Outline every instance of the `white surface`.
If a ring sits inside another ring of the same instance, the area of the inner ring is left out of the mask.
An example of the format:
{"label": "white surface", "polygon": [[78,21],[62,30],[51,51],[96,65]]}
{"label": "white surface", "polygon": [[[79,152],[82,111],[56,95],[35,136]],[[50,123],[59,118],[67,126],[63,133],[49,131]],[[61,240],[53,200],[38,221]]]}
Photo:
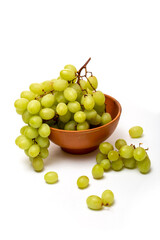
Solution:
{"label": "white surface", "polygon": [[[159,30],[160,20],[160,8],[159,1],[101,1],[70,1],[16,1],[0,1],[0,28],[1,36],[0,40],[1,118],[1,161],[0,182],[1,186],[0,209],[1,228],[0,239],[82,239],[120,239],[147,239],[152,237],[156,240],[160,238],[159,228],[160,204],[160,178],[159,143],[160,101],[158,84],[160,77],[160,34]],[[97,76],[99,83],[99,89],[117,99],[121,103],[123,111],[119,124],[115,132],[108,140],[113,144],[118,137],[125,138],[128,142],[138,144],[140,140],[145,147],[149,147],[149,153],[152,163],[152,170],[148,175],[142,175],[136,170],[123,170],[119,172],[109,171],[101,181],[94,180],[91,175],[91,169],[95,162],[96,151],[87,155],[75,156],[62,152],[60,148],[51,143],[50,150],[50,155],[46,161],[45,168],[42,173],[35,173],[31,168],[29,163],[22,150],[18,149],[14,142],[20,128],[23,124],[20,116],[16,114],[13,104],[23,90],[27,89],[31,82],[38,82],[56,77],[65,64],[72,63],[79,68],[89,57],[93,57],[87,68]],[[111,208],[96,212],[88,209],[86,205],[86,198],[91,194],[96,194],[100,196],[103,191],[108,188],[114,191],[115,197],[115,203]],[[144,127],[144,137],[139,140],[131,140],[128,134],[128,129],[132,126],[138,124]],[[46,185],[43,178],[46,171],[55,170],[59,175],[59,182],[54,185]],[[84,173],[90,178],[90,186],[84,190],[79,190],[76,185],[77,178]]]}

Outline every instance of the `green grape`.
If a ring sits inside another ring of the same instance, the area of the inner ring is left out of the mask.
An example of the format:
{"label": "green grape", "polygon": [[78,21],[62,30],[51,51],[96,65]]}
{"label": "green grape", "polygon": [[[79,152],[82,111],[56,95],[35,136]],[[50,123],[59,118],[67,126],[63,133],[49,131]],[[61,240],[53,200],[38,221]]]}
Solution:
{"label": "green grape", "polygon": [[40,110],[39,114],[41,118],[45,120],[49,120],[53,118],[55,115],[55,111],[53,109],[49,108],[44,108]]}
{"label": "green grape", "polygon": [[126,159],[123,159],[124,166],[127,168],[132,169],[136,167],[136,159],[135,161],[134,157]]}
{"label": "green grape", "polygon": [[38,144],[34,144],[29,148],[28,152],[29,156],[33,158],[39,155],[40,151],[40,148]]}
{"label": "green grape", "polygon": [[121,147],[128,144],[127,143],[124,139],[117,139],[115,143],[115,146],[119,151]]}
{"label": "green grape", "polygon": [[97,164],[100,164],[103,159],[106,159],[107,155],[103,154],[100,152],[96,155],[96,160]]}
{"label": "green grape", "polygon": [[64,93],[62,92],[57,92],[56,91],[55,96],[57,103],[62,103],[60,102],[64,103],[67,103],[68,102],[64,96]]}
{"label": "green grape", "polygon": [[24,110],[16,109],[17,114],[22,115],[24,114],[22,113],[26,112]]}
{"label": "green grape", "polygon": [[72,101],[74,102],[69,102],[68,104],[68,108],[70,112],[75,113],[78,111],[82,110],[81,109],[80,103],[76,101]]}
{"label": "green grape", "polygon": [[87,86],[90,90],[94,90],[97,89],[98,85],[98,82],[96,77],[94,76],[90,76],[89,78],[88,76]]}
{"label": "green grape", "polygon": [[35,99],[36,96],[33,92],[29,91],[25,91],[21,92],[21,93],[20,97],[23,98],[24,98],[30,101]]}
{"label": "green grape", "polygon": [[100,144],[99,147],[100,152],[107,155],[112,149],[113,151],[113,147],[112,144],[111,144],[108,142],[104,142]]}
{"label": "green grape", "polygon": [[113,204],[114,200],[114,195],[112,191],[110,190],[105,190],[102,194],[101,199],[102,197],[102,202],[104,206],[109,206]]}
{"label": "green grape", "polygon": [[41,101],[41,105],[44,107],[49,108],[55,103],[55,95],[54,95],[50,93],[51,94],[48,94],[42,97]]}
{"label": "green grape", "polygon": [[24,134],[27,138],[28,138],[32,139],[37,138],[39,134],[38,135],[38,130],[32,127],[29,126],[25,129]]}
{"label": "green grape", "polygon": [[75,90],[76,90],[78,98],[80,95],[81,97],[82,91],[80,87],[79,84],[75,83],[68,85]]}
{"label": "green grape", "polygon": [[80,85],[83,90],[87,89],[87,82],[85,80],[81,79],[80,81]]}
{"label": "green grape", "polygon": [[29,121],[29,125],[34,128],[39,128],[42,124],[42,118],[40,116],[36,115],[35,115],[31,117],[30,117]]}
{"label": "green grape", "polygon": [[27,127],[28,129],[28,126],[24,126],[20,129],[20,133],[23,135],[26,135],[24,133],[26,129]]}
{"label": "green grape", "polygon": [[32,140],[23,135],[21,135],[17,137],[15,141],[16,145],[22,149],[25,150],[29,149],[32,144],[33,144]]}
{"label": "green grape", "polygon": [[47,138],[49,137],[44,137],[46,138],[39,136],[35,139],[35,140],[41,148],[45,148],[49,147],[50,143],[49,139]]}
{"label": "green grape", "polygon": [[36,114],[40,111],[41,105],[39,101],[37,100],[31,100],[28,104],[27,109],[30,114]]}
{"label": "green grape", "polygon": [[86,90],[88,94],[93,95],[93,91],[91,89],[87,88]]}
{"label": "green grape", "polygon": [[29,102],[28,100],[24,98],[19,98],[21,99],[17,99],[14,104],[15,108],[19,111],[25,111],[27,108],[27,106]]}
{"label": "green grape", "polygon": [[64,97],[69,101],[75,101],[77,97],[77,93],[76,90],[70,87],[69,87],[65,89],[64,92]]}
{"label": "green grape", "polygon": [[56,172],[50,171],[51,172],[47,172],[44,176],[44,181],[45,179],[46,183],[51,184],[53,184],[57,182],[58,180],[58,174]]}
{"label": "green grape", "polygon": [[105,104],[104,104],[100,106],[95,104],[94,108],[97,113],[101,116],[103,115],[104,112],[105,114],[105,108],[106,108]]}
{"label": "green grape", "polygon": [[87,121],[83,121],[85,122],[79,123],[77,125],[77,130],[85,130],[89,129],[89,123]]}
{"label": "green grape", "polygon": [[150,171],[151,163],[149,158],[148,155],[147,155],[143,161],[137,161],[137,166],[140,172],[144,174],[149,172]]}
{"label": "green grape", "polygon": [[113,170],[118,171],[122,169],[123,167],[123,162],[121,157],[117,160],[112,162],[111,165]]}
{"label": "green grape", "polygon": [[87,111],[89,110],[84,110],[84,112],[86,115],[86,120],[91,121],[95,119],[97,115],[97,112],[93,109],[91,110]]}
{"label": "green grape", "polygon": [[47,80],[41,83],[42,87],[42,89],[45,91],[43,92],[48,92],[53,91],[53,82],[49,80]]}
{"label": "green grape", "polygon": [[46,148],[41,148],[40,151],[40,158],[41,156],[43,160],[44,159],[48,157],[49,153],[48,149]]}
{"label": "green grape", "polygon": [[45,123],[43,123],[38,130],[39,135],[44,138],[48,137],[50,134],[50,127]]}
{"label": "green grape", "polygon": [[64,115],[63,116],[59,116],[60,121],[64,123],[66,123],[71,119],[71,115],[70,111],[66,111],[68,112]]}
{"label": "green grape", "polygon": [[139,126],[135,126],[129,129],[129,133],[132,138],[138,138],[142,136],[143,132],[143,128]]}
{"label": "green grape", "polygon": [[32,159],[34,160],[30,161],[32,162],[32,165],[35,171],[39,172],[43,170],[44,166],[44,164],[42,158],[39,156],[36,157]]}
{"label": "green grape", "polygon": [[112,121],[112,117],[111,117],[110,113],[103,113],[101,118],[101,122],[103,126],[104,125]]}
{"label": "green grape", "polygon": [[75,66],[70,64],[66,65],[65,65],[64,69],[68,69],[74,71],[72,72],[77,73],[77,70]]}
{"label": "green grape", "polygon": [[56,112],[56,109],[57,105],[53,105],[51,108]]}
{"label": "green grape", "polygon": [[56,112],[61,116],[65,115],[67,113],[68,109],[67,105],[64,103],[59,103],[56,108]]}
{"label": "green grape", "polygon": [[26,149],[25,151],[24,149],[24,152],[26,155],[27,156],[30,158],[29,153],[28,155],[28,150],[30,149]]}
{"label": "green grape", "polygon": [[81,100],[81,105],[84,105],[84,101],[85,97],[86,96],[82,95]]}
{"label": "green grape", "polygon": [[86,120],[86,116],[84,112],[80,111],[76,112],[74,115],[74,119],[77,123],[81,123],[85,121]]}
{"label": "green grape", "polygon": [[117,161],[119,158],[119,153],[117,151],[113,150],[109,151],[108,155],[108,159],[111,161]]}
{"label": "green grape", "polygon": [[92,195],[88,197],[86,201],[88,208],[89,208],[93,210],[98,210],[102,209],[102,199],[99,197],[95,195]]}
{"label": "green grape", "polygon": [[23,118],[24,123],[28,124],[30,119],[33,115],[26,110],[22,115],[22,120]]}
{"label": "green grape", "polygon": [[134,159],[137,161],[143,161],[146,157],[147,155],[145,149],[141,147],[136,147],[138,148],[134,149],[133,154]]}
{"label": "green grape", "polygon": [[96,119],[92,119],[88,122],[92,125],[95,125],[96,126],[100,124],[101,122],[101,117],[98,113],[95,118]]}
{"label": "green grape", "polygon": [[96,105],[100,106],[104,104],[105,102],[105,98],[104,94],[100,91],[97,91],[93,93],[93,97],[96,104]]}
{"label": "green grape", "polygon": [[66,80],[69,81],[73,80],[76,76],[74,71],[69,69],[63,69],[62,71],[61,69],[60,76],[61,78]]}
{"label": "green grape", "polygon": [[84,101],[83,104],[85,109],[88,110],[92,110],[94,107],[95,103],[93,97],[90,95],[86,95],[88,96],[84,97]]}
{"label": "green grape", "polygon": [[64,91],[68,86],[68,82],[67,81],[62,79],[57,79],[59,80],[55,80],[53,83],[53,86],[55,91]]}
{"label": "green grape", "polygon": [[43,89],[42,84],[38,83],[32,83],[29,87],[30,91],[36,94],[41,95],[43,93]]}
{"label": "green grape", "polygon": [[103,159],[100,163],[100,164],[103,168],[105,172],[106,171],[110,169],[111,165],[110,161],[108,160],[110,159]]}
{"label": "green grape", "polygon": [[89,178],[86,176],[82,176],[78,178],[77,183],[78,188],[83,189],[88,187],[89,183]]}
{"label": "green grape", "polygon": [[92,171],[93,178],[98,179],[102,178],[103,176],[104,170],[102,166],[98,164],[97,164],[93,166]]}
{"label": "green grape", "polygon": [[134,149],[133,146],[123,145],[125,146],[123,146],[119,149],[119,153],[121,157],[126,158],[132,158],[133,157],[133,153]]}
{"label": "green grape", "polygon": [[64,127],[64,130],[70,130],[71,131],[76,130],[76,125],[78,124],[74,121],[70,121],[66,123]]}

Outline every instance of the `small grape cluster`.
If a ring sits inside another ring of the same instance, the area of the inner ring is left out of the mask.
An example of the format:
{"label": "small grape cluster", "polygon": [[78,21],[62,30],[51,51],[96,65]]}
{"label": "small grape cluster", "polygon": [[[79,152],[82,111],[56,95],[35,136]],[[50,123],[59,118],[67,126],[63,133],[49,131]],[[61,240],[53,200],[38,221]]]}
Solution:
{"label": "small grape cluster", "polygon": [[[22,115],[23,120],[26,125],[22,127],[20,131],[21,135],[17,137],[15,143],[22,149],[29,158],[35,171],[42,171],[44,166],[43,160],[49,155],[48,148],[50,144],[49,138],[50,132],[50,127],[55,128],[72,131],[77,130],[85,130],[103,125],[111,121],[112,119],[110,114],[105,111],[105,96],[101,91],[97,91],[98,82],[96,77],[91,74],[88,78],[87,74],[88,74],[86,66],[90,60],[89,58],[88,61],[81,67],[79,71],[71,64],[65,66],[63,70],[60,71],[60,76],[56,79],[54,79],[40,83],[32,83],[29,88],[29,91],[23,91],[20,96],[20,98],[15,101],[14,105],[18,114]],[[85,76],[81,75],[83,68],[85,71]]]}
{"label": "small grape cluster", "polygon": [[119,171],[125,167],[129,169],[133,169],[137,167],[140,172],[144,174],[150,172],[151,162],[147,153],[146,150],[149,150],[142,147],[141,146],[141,142],[138,147],[134,147],[136,146],[132,144],[131,145],[127,145],[126,141],[123,139],[119,139],[115,142],[115,146],[118,150],[114,150],[114,148],[112,144],[108,142],[104,142],[100,144],[99,148],[100,152],[97,154],[96,159],[97,164],[93,166],[92,170],[92,174],[95,179],[98,179],[103,177],[104,170],[105,171],[109,171],[107,170],[112,169],[116,171]]}

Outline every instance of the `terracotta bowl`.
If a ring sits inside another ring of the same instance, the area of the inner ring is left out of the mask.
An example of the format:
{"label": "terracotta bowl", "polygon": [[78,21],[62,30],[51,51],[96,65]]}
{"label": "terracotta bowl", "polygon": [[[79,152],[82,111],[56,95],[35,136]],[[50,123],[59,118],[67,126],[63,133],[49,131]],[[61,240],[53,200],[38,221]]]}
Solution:
{"label": "terracotta bowl", "polygon": [[113,133],[116,128],[117,124],[118,124],[121,113],[121,106],[119,102],[115,99],[109,95],[105,95],[106,112],[109,112],[111,115],[113,120],[107,124],[100,126],[99,127],[87,130],[75,131],[64,130],[56,129],[51,127],[51,129],[50,140],[54,143],[58,145],[65,151],[69,153],[76,154],[83,154],[88,153],[98,148],[99,144],[108,138]]}

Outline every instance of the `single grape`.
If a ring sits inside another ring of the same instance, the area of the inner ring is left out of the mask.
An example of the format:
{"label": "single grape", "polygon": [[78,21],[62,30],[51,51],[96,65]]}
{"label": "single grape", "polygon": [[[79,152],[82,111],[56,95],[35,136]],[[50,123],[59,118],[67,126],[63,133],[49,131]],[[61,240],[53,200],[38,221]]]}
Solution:
{"label": "single grape", "polygon": [[80,111],[76,112],[74,115],[74,119],[77,123],[81,123],[85,121],[86,120],[86,116],[84,112]]}
{"label": "single grape", "polygon": [[127,143],[124,139],[117,139],[115,143],[115,146],[119,151],[121,147],[128,144]]}
{"label": "single grape", "polygon": [[69,101],[75,101],[77,97],[77,93],[76,90],[70,87],[69,87],[65,89],[64,92],[64,97]]}
{"label": "single grape", "polygon": [[117,161],[119,158],[119,153],[117,151],[113,150],[109,151],[108,155],[108,159],[111,161]]}
{"label": "single grape", "polygon": [[110,169],[111,165],[110,161],[108,160],[110,159],[103,159],[100,163],[100,164],[103,168],[105,172],[106,171]]}
{"label": "single grape", "polygon": [[47,81],[43,81],[41,84],[42,88],[44,91],[44,92],[48,92],[53,91],[53,81],[49,80],[45,80]]}
{"label": "single grape", "polygon": [[27,128],[28,128],[27,124],[26,126],[24,126],[20,129],[20,133],[23,135],[26,135],[24,133],[26,129]]}
{"label": "single grape", "polygon": [[16,109],[17,114],[22,115],[24,114],[22,113],[26,112],[24,110]]}
{"label": "single grape", "polygon": [[45,148],[40,148],[40,154],[39,154],[41,158],[42,156],[42,159],[44,159],[48,157],[49,153],[48,149],[44,147]]}
{"label": "single grape", "polygon": [[45,148],[49,147],[50,143],[49,139],[47,138],[49,137],[44,137],[46,138],[39,136],[35,139],[35,140],[41,148]]}
{"label": "single grape", "polygon": [[74,71],[72,72],[77,73],[77,70],[75,66],[70,64],[66,65],[65,65],[64,69],[68,69]]}
{"label": "single grape", "polygon": [[67,81],[62,79],[57,79],[59,80],[55,80],[53,83],[53,86],[55,91],[64,91],[68,86],[68,82]]}
{"label": "single grape", "polygon": [[88,95],[84,97],[84,99],[83,104],[85,109],[88,110],[92,110],[94,108],[95,102],[92,96],[90,95]]}
{"label": "single grape", "polygon": [[46,183],[51,184],[53,184],[57,182],[58,180],[58,174],[56,172],[50,171],[51,172],[47,172],[44,176],[44,180],[45,178]]}
{"label": "single grape", "polygon": [[41,105],[44,107],[49,108],[54,104],[56,100],[55,99],[55,95],[54,95],[50,93],[51,94],[48,94],[42,97],[41,101]]}
{"label": "single grape", "polygon": [[33,115],[26,110],[22,115],[22,119],[24,122],[24,123],[28,124],[30,119]]}
{"label": "single grape", "polygon": [[25,111],[27,108],[27,106],[29,102],[26,98],[19,98],[21,99],[17,99],[14,104],[15,108],[20,111]]}
{"label": "single grape", "polygon": [[97,115],[97,113],[94,109],[90,110],[89,111],[85,109],[84,112],[86,115],[86,120],[91,121],[95,119]]}
{"label": "single grape", "polygon": [[103,154],[100,152],[96,155],[96,160],[97,164],[100,164],[103,159],[106,159],[107,155]]}
{"label": "single grape", "polygon": [[143,132],[143,128],[139,126],[135,126],[129,129],[129,133],[132,138],[138,138],[142,136]]}
{"label": "single grape", "polygon": [[66,80],[69,81],[73,80],[76,76],[74,71],[70,69],[63,69],[65,70],[61,70],[60,75],[61,78]]}
{"label": "single grape", "polygon": [[28,112],[31,114],[36,114],[40,111],[41,105],[39,101],[37,100],[32,100],[28,103],[27,108]]}
{"label": "single grape", "polygon": [[49,120],[53,118],[55,115],[55,111],[53,109],[49,108],[44,108],[40,110],[39,114],[41,118],[45,120]]}
{"label": "single grape", "polygon": [[89,129],[89,123],[87,121],[83,121],[85,122],[79,123],[77,125],[77,130],[85,130]]}
{"label": "single grape", "polygon": [[113,170],[118,171],[122,169],[123,167],[123,162],[121,157],[117,160],[112,162],[111,166]]}
{"label": "single grape", "polygon": [[16,145],[22,149],[25,150],[29,149],[30,147],[33,143],[33,141],[25,136],[23,135],[21,135],[17,137],[15,141]]}
{"label": "single grape", "polygon": [[105,102],[105,96],[104,95],[101,91],[97,91],[93,93],[93,97],[96,104],[99,106],[103,105]]}
{"label": "single grape", "polygon": [[102,178],[103,176],[104,170],[102,166],[98,164],[97,164],[93,166],[92,171],[93,178],[98,179]]}
{"label": "single grape", "polygon": [[81,107],[79,102],[75,101],[71,102],[68,103],[68,108],[70,112],[75,113],[81,110]]}
{"label": "single grape", "polygon": [[136,161],[133,156],[132,158],[128,158],[128,159],[123,158],[123,162],[125,167],[131,169],[135,168],[136,166]]}
{"label": "single grape", "polygon": [[85,80],[81,79],[80,81],[80,85],[83,90],[87,89],[87,82]]}
{"label": "single grape", "polygon": [[20,97],[23,98],[24,98],[30,101],[35,99],[36,96],[37,95],[30,91],[24,91],[22,92],[21,93]]}
{"label": "single grape", "polygon": [[50,134],[50,127],[45,123],[43,123],[40,127],[38,131],[39,135],[44,138],[48,137]]}
{"label": "single grape", "polygon": [[148,173],[150,171],[151,163],[150,158],[149,160],[148,154],[143,161],[137,161],[137,166],[140,172],[144,174]]}
{"label": "single grape", "polygon": [[56,112],[61,116],[65,115],[67,113],[68,109],[67,105],[64,103],[59,103],[56,108]]}
{"label": "single grape", "polygon": [[112,121],[112,117],[111,117],[110,113],[103,113],[102,116],[101,121],[102,125],[104,125]]}
{"label": "single grape", "polygon": [[70,130],[71,131],[76,130],[76,127],[77,123],[76,122],[72,120],[72,121],[67,122],[64,127],[64,130]]}
{"label": "single grape", "polygon": [[60,102],[64,103],[67,103],[68,102],[66,98],[64,96],[64,92],[56,92],[55,95],[54,95],[57,102],[58,103],[62,103]]}
{"label": "single grape", "polygon": [[29,87],[30,91],[36,94],[41,95],[43,92],[43,88],[41,84],[39,83],[32,83]]}
{"label": "single grape", "polygon": [[44,166],[44,164],[42,158],[40,156],[36,156],[38,157],[33,158],[31,162],[32,162],[32,165],[35,171],[39,172],[43,170]]}
{"label": "single grape", "polygon": [[28,138],[32,139],[37,138],[39,134],[38,135],[38,130],[32,127],[29,126],[25,129],[24,134],[27,138]]}
{"label": "single grape", "polygon": [[34,144],[29,148],[28,152],[29,156],[33,158],[39,155],[40,151],[40,148],[38,144]]}
{"label": "single grape", "polygon": [[92,195],[88,197],[86,201],[88,208],[89,208],[93,210],[98,210],[102,209],[102,199],[99,197],[95,195]]}
{"label": "single grape", "polygon": [[107,155],[112,149],[113,151],[113,147],[112,144],[111,144],[108,142],[104,142],[100,144],[99,147],[100,152]]}
{"label": "single grape", "polygon": [[104,206],[111,206],[113,204],[114,200],[114,195],[112,191],[110,190],[105,190],[102,194],[101,199],[102,197],[102,202]]}
{"label": "single grape", "polygon": [[105,104],[98,106],[100,105],[95,104],[94,108],[98,115],[99,114],[101,117],[103,114],[104,112],[105,114],[106,106]]}
{"label": "single grape", "polygon": [[34,128],[39,128],[42,124],[42,118],[40,116],[36,115],[35,115],[31,117],[30,117],[29,121],[29,125]]}
{"label": "single grape", "polygon": [[88,122],[92,125],[96,126],[100,124],[101,122],[101,117],[98,113],[95,118],[95,119],[88,120],[90,121]]}
{"label": "single grape", "polygon": [[126,158],[132,158],[133,157],[133,153],[134,149],[133,146],[126,145],[122,146],[119,150],[119,153],[121,157]]}
{"label": "single grape", "polygon": [[94,76],[89,76],[87,80],[87,86],[90,90],[94,90],[97,89],[98,85],[98,82],[96,77]]}
{"label": "single grape", "polygon": [[134,149],[133,153],[133,157],[134,157],[136,161],[143,161],[147,155],[145,149],[141,147],[136,147],[138,148]]}
{"label": "single grape", "polygon": [[89,183],[89,178],[86,176],[82,176],[78,178],[77,183],[78,188],[83,189],[88,187]]}

